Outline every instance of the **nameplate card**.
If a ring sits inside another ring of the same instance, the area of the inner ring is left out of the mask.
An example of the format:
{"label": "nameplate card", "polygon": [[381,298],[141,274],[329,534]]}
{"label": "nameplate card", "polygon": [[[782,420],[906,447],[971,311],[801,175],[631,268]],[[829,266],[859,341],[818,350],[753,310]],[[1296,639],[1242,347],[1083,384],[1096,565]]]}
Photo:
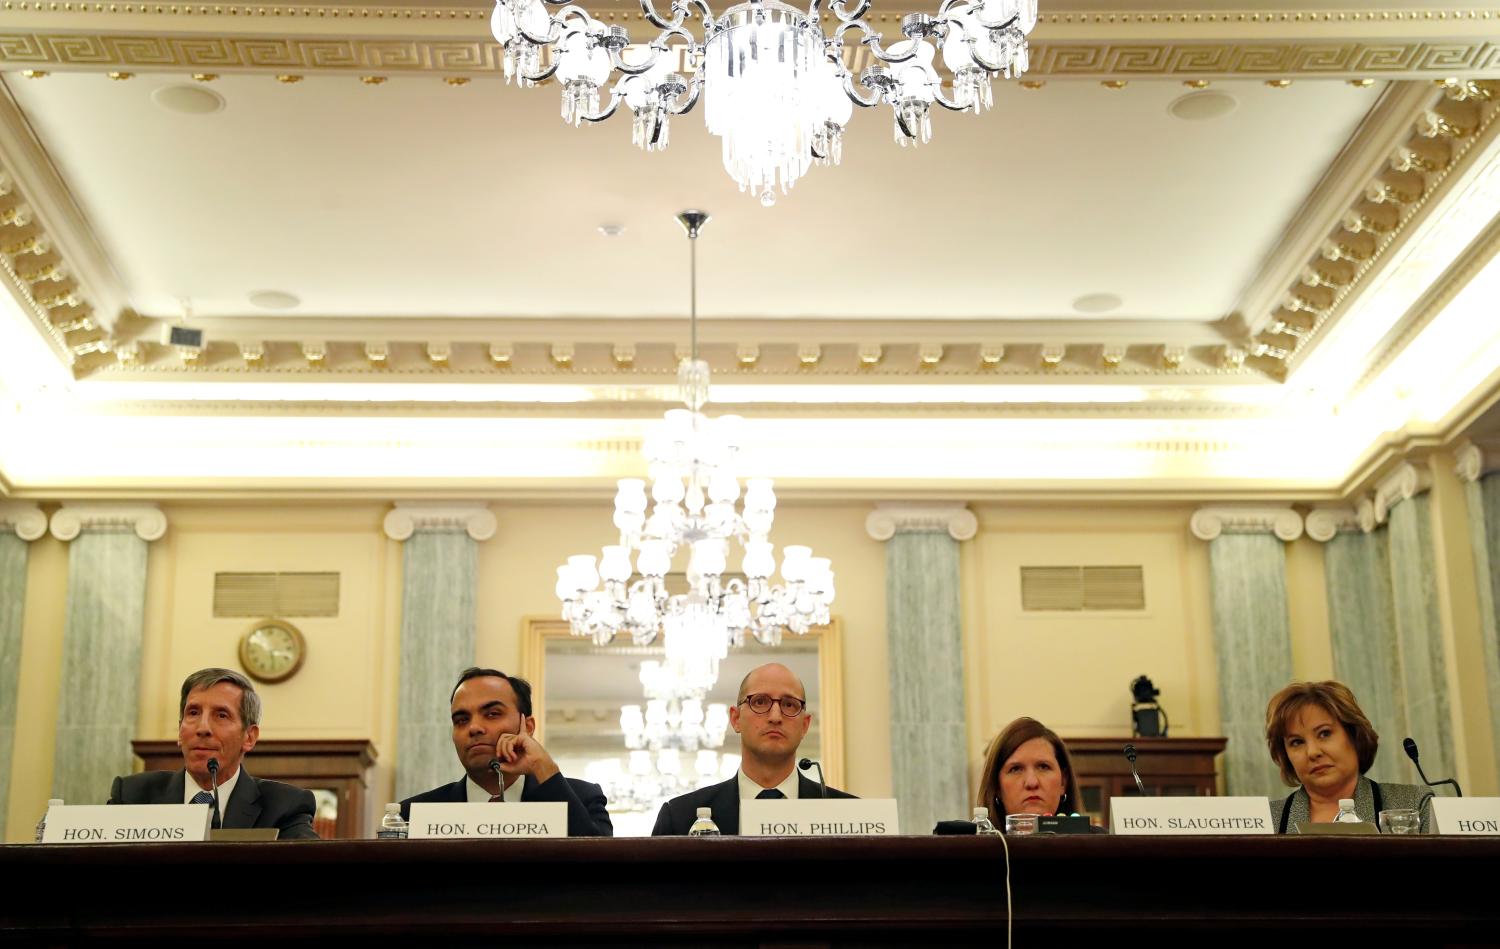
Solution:
{"label": "nameplate card", "polygon": [[1445,835],[1490,836],[1500,835],[1500,798],[1493,797],[1445,798],[1434,797],[1430,805],[1436,833]]}
{"label": "nameplate card", "polygon": [[1130,796],[1110,798],[1111,832],[1116,835],[1267,835],[1276,833],[1270,814],[1269,800],[1265,797],[1142,797]]}
{"label": "nameplate card", "polygon": [[171,842],[195,842],[205,840],[212,820],[208,804],[174,804],[170,805],[66,805],[49,807],[42,843],[49,844]]}
{"label": "nameplate card", "polygon": [[745,800],[741,802],[740,835],[745,836],[899,836],[897,805],[895,799],[833,799],[815,798],[792,800]]}
{"label": "nameplate card", "polygon": [[497,802],[493,803],[415,803],[411,804],[408,835],[410,839],[471,838],[550,838],[567,837],[567,804],[560,802]]}

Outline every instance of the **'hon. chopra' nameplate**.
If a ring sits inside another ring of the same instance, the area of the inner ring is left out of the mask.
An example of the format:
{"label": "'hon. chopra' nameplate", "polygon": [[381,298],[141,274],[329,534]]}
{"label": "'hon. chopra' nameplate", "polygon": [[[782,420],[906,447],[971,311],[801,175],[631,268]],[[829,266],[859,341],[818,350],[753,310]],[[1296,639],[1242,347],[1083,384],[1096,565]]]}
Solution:
{"label": "'hon. chopra' nameplate", "polygon": [[497,803],[413,803],[410,809],[409,838],[518,838],[567,836],[567,804],[559,802]]}
{"label": "'hon. chopra' nameplate", "polygon": [[1500,835],[1500,797],[1442,798],[1434,797],[1430,805],[1436,832],[1444,835],[1495,836]]}
{"label": "'hon. chopra' nameplate", "polygon": [[895,799],[832,799],[817,798],[792,800],[745,800],[741,802],[740,831],[741,836],[834,836],[857,835],[892,836],[899,834],[897,808]]}
{"label": "'hon. chopra' nameplate", "polygon": [[89,805],[53,806],[48,809],[43,843],[51,844],[204,841],[211,822],[210,807],[206,804],[176,804],[172,805]]}
{"label": "'hon. chopra' nameplate", "polygon": [[1111,832],[1117,835],[1213,835],[1274,834],[1275,830],[1270,814],[1269,800],[1264,797],[1131,797],[1110,798]]}

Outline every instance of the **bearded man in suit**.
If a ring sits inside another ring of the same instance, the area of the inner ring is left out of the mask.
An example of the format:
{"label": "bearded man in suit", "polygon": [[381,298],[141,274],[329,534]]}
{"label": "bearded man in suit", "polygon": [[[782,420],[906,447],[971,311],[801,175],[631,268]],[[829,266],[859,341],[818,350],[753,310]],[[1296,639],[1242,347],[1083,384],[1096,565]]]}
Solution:
{"label": "bearded man in suit", "polygon": [[173,772],[157,771],[117,777],[112,784],[108,805],[207,803],[213,810],[212,827],[229,829],[278,828],[280,839],[319,839],[311,823],[317,807],[310,791],[287,784],[253,777],[242,766],[243,757],[258,743],[261,700],[252,683],[242,674],[224,668],[207,668],[190,674],[181,685],[178,741],[185,767]]}

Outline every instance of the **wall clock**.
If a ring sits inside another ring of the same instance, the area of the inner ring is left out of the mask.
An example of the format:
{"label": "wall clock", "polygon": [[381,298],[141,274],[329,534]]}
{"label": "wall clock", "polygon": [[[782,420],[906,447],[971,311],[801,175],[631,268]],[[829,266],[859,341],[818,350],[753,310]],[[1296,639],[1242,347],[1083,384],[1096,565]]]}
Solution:
{"label": "wall clock", "polygon": [[277,683],[290,678],[300,667],[305,657],[306,645],[302,633],[284,620],[269,619],[259,621],[242,636],[239,645],[239,658],[242,668],[255,680],[265,683]]}

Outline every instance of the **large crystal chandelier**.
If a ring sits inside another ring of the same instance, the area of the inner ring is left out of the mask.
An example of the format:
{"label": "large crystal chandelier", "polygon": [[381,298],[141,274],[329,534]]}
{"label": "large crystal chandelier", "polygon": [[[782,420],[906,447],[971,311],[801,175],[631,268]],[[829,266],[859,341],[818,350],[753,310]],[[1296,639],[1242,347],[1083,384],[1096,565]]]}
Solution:
{"label": "large crystal chandelier", "polygon": [[[649,517],[645,480],[630,478],[618,480],[613,521],[619,532],[619,544],[603,547],[602,556],[574,555],[557,570],[556,590],[572,632],[604,645],[626,632],[637,645],[649,645],[662,632],[667,661],[679,678],[704,680],[703,692],[718,678],[718,662],[749,633],[765,645],[779,645],[784,629],[799,634],[828,621],[834,594],[830,560],[811,556],[810,548],[790,545],[783,550],[780,585],[771,581],[777,565],[769,538],[776,502],[771,479],[748,479],[742,500],[736,469],[739,417],[709,418],[701,411],[708,398],[709,366],[696,355],[696,238],[709,215],[687,210],[678,216],[688,235],[690,247],[692,356],[681,363],[678,375],[687,409],[672,409],[645,442],[651,484]],[[669,592],[666,583],[676,555],[688,552],[685,592]],[[741,577],[729,572],[730,541],[742,548]]]}
{"label": "large crystal chandelier", "polygon": [[[717,19],[705,0],[672,0],[665,15],[649,0],[640,0],[644,16],[661,33],[637,56],[624,25],[605,25],[580,6],[565,0],[498,0],[490,22],[495,39],[504,46],[504,75],[527,87],[555,76],[562,88],[562,118],[571,125],[608,120],[624,103],[633,115],[633,143],[650,152],[667,146],[670,117],[690,112],[702,97],[708,130],[722,139],[724,167],[741,188],[771,204],[815,164],[839,164],[842,134],[855,106],[872,107],[885,103],[893,109],[895,140],[903,146],[929,142],[931,106],[978,114],[992,106],[991,78],[1017,78],[1029,67],[1028,36],[1037,22],[1037,0],[943,0],[935,14],[911,13],[901,18],[902,39],[890,44],[865,21],[871,0],[812,0],[806,12],[777,0],[751,0],[731,6]],[[851,32],[874,60],[857,77],[844,65],[844,45]],[[946,84],[934,65],[940,59],[951,77]],[[699,19],[701,41],[687,27],[693,17]],[[832,33],[824,32],[824,9],[834,20]]]}
{"label": "large crystal chandelier", "polygon": [[725,741],[729,724],[727,704],[721,703],[704,703],[707,689],[681,679],[667,662],[646,661],[641,664],[640,676],[646,700],[644,711],[639,703],[621,706],[620,724],[627,749],[659,751],[668,747],[693,754],[700,750],[721,748]]}

